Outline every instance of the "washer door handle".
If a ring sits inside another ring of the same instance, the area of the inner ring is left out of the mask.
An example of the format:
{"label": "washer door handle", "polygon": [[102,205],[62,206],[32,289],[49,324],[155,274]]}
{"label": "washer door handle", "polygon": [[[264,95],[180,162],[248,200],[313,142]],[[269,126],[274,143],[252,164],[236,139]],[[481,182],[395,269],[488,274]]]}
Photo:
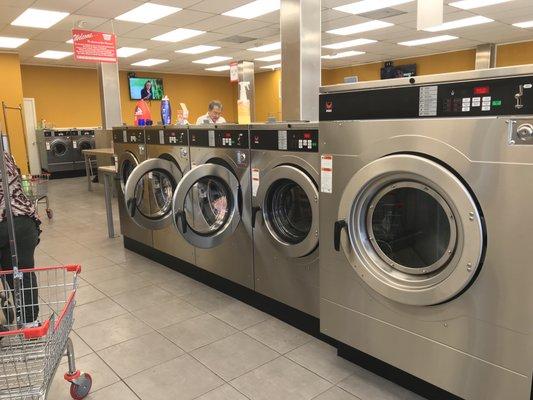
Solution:
{"label": "washer door handle", "polygon": [[179,226],[179,222],[181,221],[181,225],[182,233],[186,233],[187,229],[187,225],[186,216],[184,211],[179,211],[175,213],[176,226],[180,227]]}
{"label": "washer door handle", "polygon": [[255,206],[256,207],[252,207],[252,228],[255,228],[256,222],[256,217],[258,212],[261,211],[261,207]]}
{"label": "washer door handle", "polygon": [[137,202],[135,197],[133,198],[128,200],[128,210],[131,218],[134,218],[136,211],[136,204]]}
{"label": "washer door handle", "polygon": [[335,222],[334,227],[334,247],[336,251],[340,251],[340,238],[342,230],[347,227],[347,224],[345,220],[340,220]]}

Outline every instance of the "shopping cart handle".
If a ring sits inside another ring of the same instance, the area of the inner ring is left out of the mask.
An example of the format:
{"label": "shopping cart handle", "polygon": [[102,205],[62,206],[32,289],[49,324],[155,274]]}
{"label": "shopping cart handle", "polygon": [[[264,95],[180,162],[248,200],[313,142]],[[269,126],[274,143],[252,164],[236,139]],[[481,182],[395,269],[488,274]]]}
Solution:
{"label": "shopping cart handle", "polygon": [[340,251],[340,239],[342,230],[347,227],[347,224],[345,220],[340,220],[335,222],[334,227],[334,247],[336,251]]}
{"label": "shopping cart handle", "polygon": [[257,213],[261,211],[261,207],[255,206],[253,207],[252,208],[252,216],[251,214],[252,220],[252,228],[255,228],[256,223],[256,219]]}
{"label": "shopping cart handle", "polygon": [[131,198],[133,199],[128,200],[128,207],[129,213],[131,218],[134,218],[136,211],[136,202],[137,204],[136,198]]}
{"label": "shopping cart handle", "polygon": [[184,211],[177,211],[175,215],[176,227],[177,225],[179,229],[179,223],[181,220],[181,229],[182,233],[186,233],[187,229],[187,225],[186,216]]}

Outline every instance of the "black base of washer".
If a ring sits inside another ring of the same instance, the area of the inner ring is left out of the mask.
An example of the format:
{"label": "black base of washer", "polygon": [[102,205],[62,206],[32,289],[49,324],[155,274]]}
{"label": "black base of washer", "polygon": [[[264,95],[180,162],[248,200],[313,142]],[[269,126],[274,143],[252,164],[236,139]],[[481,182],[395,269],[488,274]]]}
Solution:
{"label": "black base of washer", "polygon": [[86,172],[84,168],[83,170],[77,170],[59,171],[51,172],[50,175],[50,179],[63,179],[68,178],[81,177],[86,176]]}
{"label": "black base of washer", "polygon": [[430,400],[462,400],[461,398],[371,356],[336,340],[320,332],[320,322],[318,318],[314,317],[224,278],[146,245],[124,236],[124,247],[194,279],[250,305],[279,319],[337,348],[339,356],[364,368]]}

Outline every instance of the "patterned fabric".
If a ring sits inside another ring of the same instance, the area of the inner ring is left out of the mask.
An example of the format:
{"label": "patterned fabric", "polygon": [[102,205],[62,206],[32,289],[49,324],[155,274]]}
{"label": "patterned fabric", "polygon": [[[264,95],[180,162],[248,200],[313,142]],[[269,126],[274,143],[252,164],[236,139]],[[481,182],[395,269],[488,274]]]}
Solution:
{"label": "patterned fabric", "polygon": [[[9,186],[13,216],[27,216],[32,218],[39,226],[41,222],[37,214],[34,205],[27,197],[24,193],[22,188],[21,177],[18,167],[17,167],[13,158],[10,154],[5,153],[5,157]],[[6,217],[5,200],[2,182],[2,178],[0,175],[0,222],[5,221]]]}

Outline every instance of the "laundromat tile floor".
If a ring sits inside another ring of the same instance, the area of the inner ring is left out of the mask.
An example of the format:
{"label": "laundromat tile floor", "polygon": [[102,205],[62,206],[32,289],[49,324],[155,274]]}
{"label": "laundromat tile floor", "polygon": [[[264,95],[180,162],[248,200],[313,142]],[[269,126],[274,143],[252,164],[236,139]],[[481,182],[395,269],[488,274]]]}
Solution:
{"label": "laundromat tile floor", "polygon": [[[55,218],[43,221],[41,241],[36,252],[36,266],[80,263],[83,268],[74,329],[72,336],[80,369],[93,375],[94,385],[88,400],[315,400],[414,400],[422,398],[336,356],[334,348],[249,306],[180,274],[124,249],[122,238],[108,239],[102,185],[95,185],[94,192],[87,192],[85,177],[50,181],[49,194]],[[69,387],[62,377],[66,367],[64,361],[53,382],[48,400],[70,400]],[[115,205],[115,226],[119,229],[118,211]]]}

